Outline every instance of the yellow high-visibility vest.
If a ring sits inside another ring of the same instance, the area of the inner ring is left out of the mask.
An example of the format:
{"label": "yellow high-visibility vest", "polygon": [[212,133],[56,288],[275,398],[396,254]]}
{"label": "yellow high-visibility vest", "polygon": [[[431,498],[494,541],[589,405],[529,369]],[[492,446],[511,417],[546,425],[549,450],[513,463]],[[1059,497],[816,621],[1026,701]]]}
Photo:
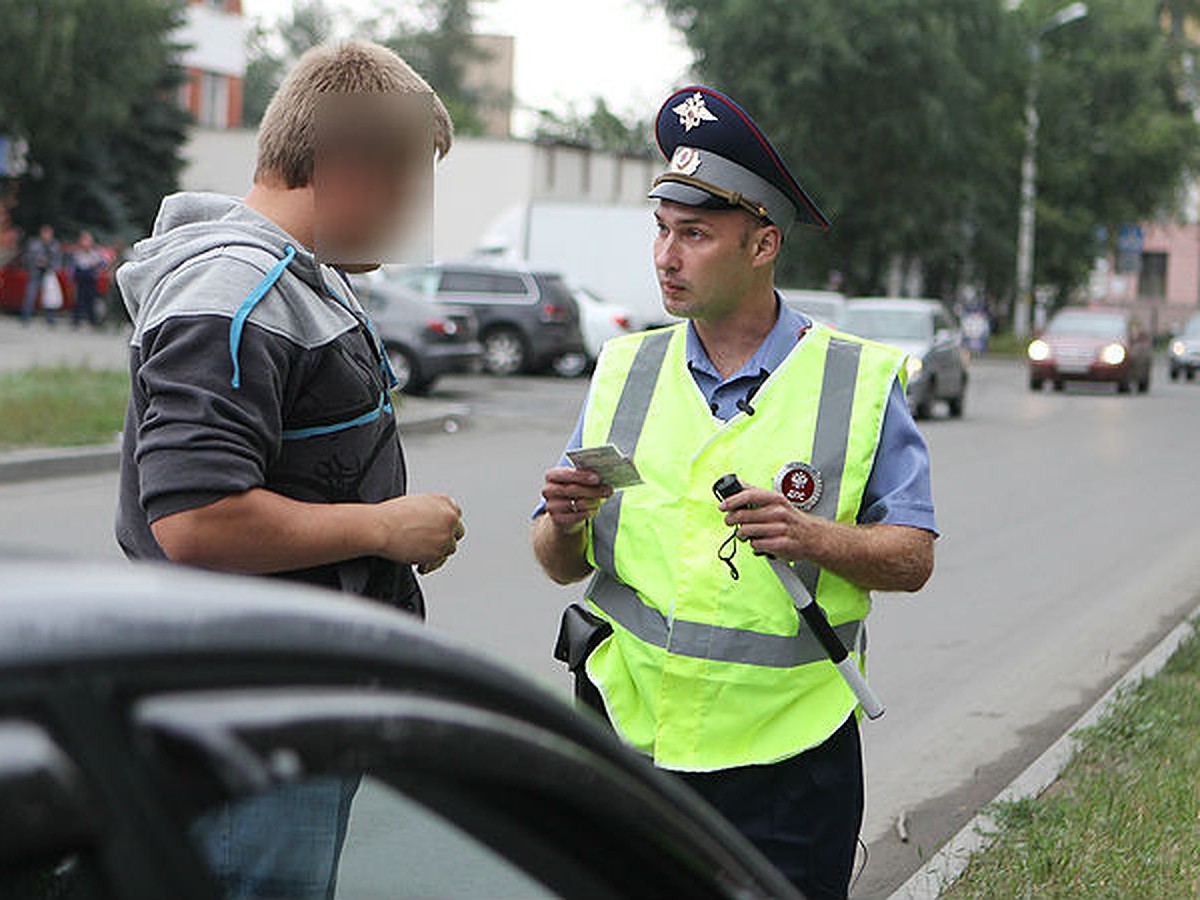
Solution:
{"label": "yellow high-visibility vest", "polygon": [[[855,709],[855,698],[798,615],[792,601],[767,564],[743,545],[736,560],[741,577],[735,581],[716,551],[730,533],[711,490],[716,478],[735,472],[745,484],[770,488],[780,467],[797,460],[814,466],[823,488],[813,514],[854,525],[876,454],[889,395],[896,380],[904,381],[904,355],[897,350],[815,325],[755,394],[753,415],[741,412],[725,423],[714,417],[686,366],[686,325],[616,339],[605,346],[594,376],[583,427],[583,446],[612,443],[633,457],[645,483],[619,492],[604,503],[588,531],[588,558],[597,571],[586,592],[591,608],[613,625],[613,632],[587,660],[587,673],[603,698],[610,719],[625,740],[665,769],[707,771],[780,761],[827,740]],[[870,592],[807,562],[796,568],[848,647],[863,661]]]}

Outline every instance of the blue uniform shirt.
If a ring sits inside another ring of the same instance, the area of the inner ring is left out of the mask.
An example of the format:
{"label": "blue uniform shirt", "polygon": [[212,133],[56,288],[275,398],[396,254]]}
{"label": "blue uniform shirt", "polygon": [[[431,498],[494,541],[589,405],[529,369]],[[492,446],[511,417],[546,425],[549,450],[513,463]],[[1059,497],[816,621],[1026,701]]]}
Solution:
{"label": "blue uniform shirt", "polygon": [[[931,487],[930,468],[927,446],[909,411],[903,390],[898,379],[893,387],[885,415],[873,469],[866,486],[858,518],[859,524],[884,524],[914,527],[937,533]],[[716,417],[727,420],[737,414],[739,403],[785,360],[797,342],[812,324],[808,318],[780,302],[776,324],[758,349],[742,368],[728,378],[722,378],[709,358],[693,324],[688,325],[686,352],[687,365],[700,391]],[[570,450],[581,448],[586,404],[565,449]],[[558,465],[569,467],[571,463],[564,453]],[[535,512],[535,518],[546,508],[543,502]]]}

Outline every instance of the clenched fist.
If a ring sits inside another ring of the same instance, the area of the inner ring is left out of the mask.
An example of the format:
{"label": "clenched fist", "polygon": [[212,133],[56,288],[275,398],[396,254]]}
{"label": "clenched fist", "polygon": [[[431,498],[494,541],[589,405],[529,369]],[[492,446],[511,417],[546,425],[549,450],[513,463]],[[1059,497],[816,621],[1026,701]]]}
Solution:
{"label": "clenched fist", "polygon": [[465,533],[461,508],[452,498],[439,494],[401,496],[375,505],[380,533],[380,548],[379,555],[397,562],[415,564],[420,574],[427,574],[439,569],[456,550]]}

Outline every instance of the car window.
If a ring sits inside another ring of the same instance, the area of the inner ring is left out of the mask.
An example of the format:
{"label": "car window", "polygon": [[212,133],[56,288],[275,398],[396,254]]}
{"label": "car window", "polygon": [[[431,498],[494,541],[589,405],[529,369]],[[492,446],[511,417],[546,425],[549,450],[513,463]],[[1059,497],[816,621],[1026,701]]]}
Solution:
{"label": "car window", "polygon": [[471,835],[380,779],[369,776],[320,776],[284,785],[209,810],[192,822],[190,836],[226,897],[323,898],[328,895],[343,900],[397,900],[439,897],[486,897],[498,900],[538,900],[557,896]]}
{"label": "car window", "polygon": [[489,294],[526,295],[528,291],[525,281],[518,275],[513,274],[460,270],[447,270],[442,275],[439,291],[443,293],[462,294]]}
{"label": "car window", "polygon": [[410,290],[428,296],[433,296],[438,290],[439,274],[436,270],[420,268],[388,267],[384,269],[386,279]]}
{"label": "car window", "polygon": [[133,717],[171,796],[177,798],[176,819],[228,897],[314,898],[439,897],[537,898],[562,895],[612,900],[631,895],[707,898],[795,896],[778,874],[718,818],[671,782],[656,787],[631,772],[556,730],[575,720],[566,716],[551,729],[455,699],[341,688],[267,688],[164,695],[139,700]]}
{"label": "car window", "polygon": [[1193,316],[1188,322],[1184,331],[1184,336],[1191,337],[1200,338],[1200,316]]}
{"label": "car window", "polygon": [[956,325],[952,317],[944,311],[940,310],[935,313],[935,330],[952,332],[956,330]]}
{"label": "car window", "polygon": [[1124,336],[1126,328],[1124,317],[1117,315],[1100,315],[1092,313],[1082,313],[1064,312],[1056,316],[1049,325],[1046,331],[1047,335],[1059,337],[1079,336],[1083,337],[1112,338]]}
{"label": "car window", "polygon": [[846,311],[844,327],[846,331],[872,340],[889,341],[901,341],[928,340],[932,335],[932,317],[925,309],[874,309],[867,307],[852,307]]}

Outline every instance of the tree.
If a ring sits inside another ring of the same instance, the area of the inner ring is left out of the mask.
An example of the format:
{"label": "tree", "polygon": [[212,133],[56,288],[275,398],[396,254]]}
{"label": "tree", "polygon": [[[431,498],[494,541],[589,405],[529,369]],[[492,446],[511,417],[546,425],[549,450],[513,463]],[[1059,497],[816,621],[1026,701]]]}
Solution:
{"label": "tree", "polygon": [[[1182,77],[1181,54],[1191,49],[1179,34],[1174,37],[1163,25],[1160,6],[1152,0],[1091,0],[1088,17],[1067,31],[1045,37],[1039,100],[1040,120],[1036,275],[1039,283],[1057,286],[1062,296],[1085,279],[1096,254],[1109,251],[1121,225],[1173,215],[1186,177],[1193,177],[1200,160],[1200,134]],[[1058,5],[1039,0],[1022,10],[1030,26],[1046,19]]]}
{"label": "tree", "polygon": [[[842,272],[852,293],[873,293],[883,289],[889,267],[898,259],[924,270],[927,292],[950,297],[963,282],[978,285],[995,298],[1012,292],[1024,99],[1033,30],[1063,4],[1057,0],[1029,0],[1013,13],[994,0],[808,0],[801,9],[791,0],[660,0],[695,51],[703,78],[727,89],[755,115],[835,222],[829,235],[795,234],[782,276],[819,285],[831,268]],[[1098,228],[1144,219],[1167,208],[1184,174],[1196,162],[1197,128],[1181,91],[1180,60],[1154,0],[1093,0],[1089,17],[1067,32],[1047,36],[1042,71],[1038,253],[1038,281],[1055,284],[1063,296],[1083,281],[1099,248]]]}
{"label": "tree", "polygon": [[419,24],[414,28],[401,27],[385,42],[406,59],[432,86],[444,103],[459,134],[480,134],[484,128],[478,111],[485,105],[507,102],[509,98],[489,96],[486,91],[468,85],[466,77],[469,64],[487,57],[473,39],[476,0],[421,0],[417,5],[420,15]]}
{"label": "tree", "polygon": [[538,139],[561,142],[588,147],[592,149],[636,156],[648,156],[652,154],[654,141],[650,121],[627,121],[611,111],[602,97],[595,97],[591,113],[583,115],[573,109],[564,114],[558,114],[550,110],[539,110],[539,123],[535,133]]}
{"label": "tree", "polygon": [[[182,3],[167,0],[0,0],[0,106],[0,119],[6,131],[29,141],[30,171],[21,179],[14,218],[28,230],[45,220],[65,229],[87,226],[112,236],[130,236],[150,225],[143,194],[150,191],[160,195],[173,187],[186,115],[177,112],[172,91],[179,73],[174,61],[178,49],[170,37],[181,21]],[[119,21],[119,28],[104,25]]]}
{"label": "tree", "polygon": [[999,5],[968,0],[816,0],[805,4],[801,15],[792,0],[765,0],[752,4],[731,0],[665,0],[664,5],[697,54],[697,66],[705,79],[730,90],[781,147],[796,173],[834,220],[834,227],[825,237],[794,232],[791,251],[784,257],[783,277],[820,285],[834,268],[843,274],[848,290],[859,293],[880,292],[893,259],[921,260],[929,268],[950,273],[961,267],[980,231],[971,224],[982,217],[989,198],[980,195],[979,184],[995,184],[1004,161],[985,151],[994,129],[991,94],[1011,54],[1012,32]]}
{"label": "tree", "polygon": [[422,0],[404,17],[392,10],[370,18],[341,20],[341,28],[326,0],[299,0],[290,15],[272,29],[260,23],[251,32],[242,117],[247,124],[257,124],[288,68],[308,49],[337,36],[352,36],[381,42],[395,50],[429,82],[445,104],[460,134],[476,134],[482,131],[481,109],[490,105],[511,103],[511,98],[468,86],[466,74],[471,63],[484,57],[474,38],[475,8],[479,0]]}

